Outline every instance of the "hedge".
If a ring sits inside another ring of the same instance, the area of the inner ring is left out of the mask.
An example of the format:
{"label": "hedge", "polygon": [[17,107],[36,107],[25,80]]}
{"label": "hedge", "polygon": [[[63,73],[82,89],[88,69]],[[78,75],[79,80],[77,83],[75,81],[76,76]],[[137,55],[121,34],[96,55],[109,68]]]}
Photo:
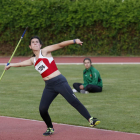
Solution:
{"label": "hedge", "polygon": [[31,36],[38,35],[43,42],[43,46],[58,43],[62,41],[71,39],[80,38],[84,43],[82,47],[80,47],[77,45],[72,45],[58,51],[53,52],[54,55],[113,55],[117,56],[126,55],[139,55],[140,45],[140,7],[140,0],[124,0],[124,2],[121,0],[1,0],[0,11],[0,55],[10,55],[14,49],[24,30],[27,26],[29,27],[15,55],[24,56],[31,55],[32,53],[28,46],[30,45],[28,43]]}

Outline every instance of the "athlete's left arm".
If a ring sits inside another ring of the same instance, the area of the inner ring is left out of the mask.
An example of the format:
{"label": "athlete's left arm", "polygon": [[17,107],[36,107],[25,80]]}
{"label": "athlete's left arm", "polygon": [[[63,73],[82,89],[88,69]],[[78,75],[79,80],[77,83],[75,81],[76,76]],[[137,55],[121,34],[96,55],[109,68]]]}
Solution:
{"label": "athlete's left arm", "polygon": [[60,49],[66,46],[71,45],[76,43],[77,44],[82,45],[83,42],[79,39],[74,39],[76,40],[72,40],[64,41],[60,43],[48,46],[42,49],[44,51],[48,53],[49,53],[56,50]]}

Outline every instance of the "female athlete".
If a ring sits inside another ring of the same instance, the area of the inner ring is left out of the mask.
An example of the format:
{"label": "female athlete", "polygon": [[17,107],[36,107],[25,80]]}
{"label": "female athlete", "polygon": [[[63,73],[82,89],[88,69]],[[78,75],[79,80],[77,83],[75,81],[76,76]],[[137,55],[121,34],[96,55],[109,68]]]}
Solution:
{"label": "female athlete", "polygon": [[67,80],[66,79],[60,72],[57,67],[53,58],[51,54],[51,52],[62,48],[69,45],[76,43],[77,44],[82,45],[83,41],[82,43],[79,39],[64,41],[60,43],[48,46],[41,49],[42,45],[42,43],[39,37],[37,36],[35,36],[31,38],[29,43],[29,47],[33,52],[35,56],[31,57],[31,58],[22,62],[13,64],[9,64],[8,66],[5,66],[5,70],[7,70],[11,67],[21,67],[34,65],[35,69],[40,73],[42,77],[45,82],[45,86],[40,103],[39,110],[42,118],[46,124],[47,126],[47,131],[42,135],[46,136],[50,135],[54,133],[54,130],[51,119],[48,112],[49,107],[51,103],[59,93],[84,117],[88,120],[91,127],[98,125],[101,122],[95,118],[91,117],[89,113],[85,107],[83,105],[77,98],[68,84]]}

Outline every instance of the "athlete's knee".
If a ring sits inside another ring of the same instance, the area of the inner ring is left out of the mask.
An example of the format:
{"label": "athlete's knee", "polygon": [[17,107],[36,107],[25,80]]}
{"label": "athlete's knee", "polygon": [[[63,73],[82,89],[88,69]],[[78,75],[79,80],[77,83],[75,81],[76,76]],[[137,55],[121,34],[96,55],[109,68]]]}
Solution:
{"label": "athlete's knee", "polygon": [[87,85],[86,88],[87,91],[91,91],[92,90],[92,86],[91,85]]}
{"label": "athlete's knee", "polygon": [[48,108],[42,105],[41,106],[40,104],[39,109],[40,114],[43,114],[48,112]]}
{"label": "athlete's knee", "polygon": [[77,84],[78,83],[73,83],[73,87],[75,88]]}

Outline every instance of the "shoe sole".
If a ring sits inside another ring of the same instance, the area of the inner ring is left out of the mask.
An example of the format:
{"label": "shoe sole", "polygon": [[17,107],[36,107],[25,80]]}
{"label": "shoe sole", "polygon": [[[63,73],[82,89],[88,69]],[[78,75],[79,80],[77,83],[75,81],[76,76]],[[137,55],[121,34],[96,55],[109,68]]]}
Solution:
{"label": "shoe sole", "polygon": [[96,121],[94,125],[89,125],[92,127],[96,126],[96,125],[100,124],[100,121]]}
{"label": "shoe sole", "polygon": [[43,136],[49,136],[53,134],[55,132],[53,132],[47,135],[43,134]]}
{"label": "shoe sole", "polygon": [[45,136],[49,136],[53,134],[53,133],[46,135],[42,135]]}

